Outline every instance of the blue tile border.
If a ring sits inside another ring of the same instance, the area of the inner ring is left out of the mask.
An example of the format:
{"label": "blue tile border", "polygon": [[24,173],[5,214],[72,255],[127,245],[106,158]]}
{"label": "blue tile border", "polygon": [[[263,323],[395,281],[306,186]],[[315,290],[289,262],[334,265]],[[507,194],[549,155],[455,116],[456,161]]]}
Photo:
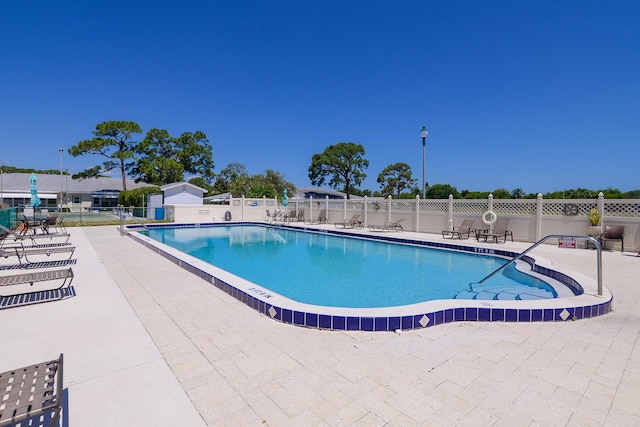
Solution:
{"label": "blue tile border", "polygon": [[[284,307],[278,307],[261,300],[259,296],[250,295],[214,276],[162,250],[150,243],[129,234],[135,240],[182,268],[199,277],[258,312],[277,321],[293,325],[320,329],[350,331],[388,331],[421,329],[446,323],[463,321],[532,322],[561,322],[591,318],[611,313],[613,298],[596,305],[558,307],[542,309],[528,309],[481,307],[466,307],[448,308],[434,312],[398,316],[394,315],[386,317],[356,316],[341,316],[322,313],[297,311]],[[515,257],[516,253],[499,249],[473,247],[437,242],[426,242],[381,235],[365,236],[354,233],[330,230],[320,230],[304,227],[293,227],[284,225],[277,227],[320,234],[331,234],[429,247],[468,252],[479,254]],[[583,294],[583,289],[577,281],[563,273],[536,265],[532,258],[524,256],[522,260],[530,264],[534,272],[556,279],[570,288],[577,295]],[[255,225],[266,226],[262,223],[248,222],[185,224],[148,224],[147,228],[186,228],[215,227],[233,225]],[[143,226],[126,226],[129,231],[144,231]]]}

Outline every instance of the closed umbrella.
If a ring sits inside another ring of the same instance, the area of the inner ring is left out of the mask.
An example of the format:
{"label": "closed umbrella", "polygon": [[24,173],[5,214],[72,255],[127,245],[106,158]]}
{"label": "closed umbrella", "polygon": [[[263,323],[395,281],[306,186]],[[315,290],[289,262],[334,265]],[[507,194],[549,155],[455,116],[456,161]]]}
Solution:
{"label": "closed umbrella", "polygon": [[287,190],[285,187],[283,194],[283,200],[282,204],[285,208],[288,204],[288,201]]}
{"label": "closed umbrella", "polygon": [[37,177],[35,173],[32,173],[30,177],[30,185],[31,195],[30,206],[36,207],[41,205],[41,201],[38,196],[37,193]]}

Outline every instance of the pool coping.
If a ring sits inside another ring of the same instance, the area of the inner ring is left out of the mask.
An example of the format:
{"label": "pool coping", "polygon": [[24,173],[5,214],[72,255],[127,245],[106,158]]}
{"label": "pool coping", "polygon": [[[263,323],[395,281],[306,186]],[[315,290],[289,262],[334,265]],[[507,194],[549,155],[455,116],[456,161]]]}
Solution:
{"label": "pool coping", "polygon": [[[189,228],[216,227],[232,225],[250,225],[271,226],[262,222],[227,222],[223,223],[181,224],[176,223],[166,224],[131,225],[126,227],[127,234],[147,247],[271,319],[296,326],[331,330],[366,331],[396,331],[425,328],[456,321],[552,322],[562,322],[600,316],[612,311],[613,294],[605,287],[602,296],[596,295],[597,284],[594,279],[572,272],[568,274],[543,265],[545,261],[537,257],[524,256],[523,260],[533,266],[535,272],[559,281],[581,294],[575,296],[536,300],[477,300],[455,299],[429,301],[405,306],[377,308],[346,308],[318,306],[295,301],[152,239],[137,232],[149,228]],[[329,234],[383,241],[512,258],[519,253],[501,249],[398,237],[398,233],[388,234],[377,233],[373,234],[349,230],[320,228],[312,226],[279,224],[275,227],[321,234]]]}

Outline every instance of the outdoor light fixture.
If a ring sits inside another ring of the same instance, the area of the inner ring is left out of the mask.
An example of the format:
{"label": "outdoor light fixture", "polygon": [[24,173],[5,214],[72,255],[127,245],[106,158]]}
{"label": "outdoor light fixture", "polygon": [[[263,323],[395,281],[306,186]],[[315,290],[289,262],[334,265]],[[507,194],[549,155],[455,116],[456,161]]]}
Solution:
{"label": "outdoor light fixture", "polygon": [[426,144],[426,140],[428,136],[428,132],[427,127],[423,126],[420,132],[420,136],[422,139],[422,145],[423,149],[422,156],[423,160],[422,165],[422,196],[424,200],[426,197],[426,192],[425,169],[425,156]]}

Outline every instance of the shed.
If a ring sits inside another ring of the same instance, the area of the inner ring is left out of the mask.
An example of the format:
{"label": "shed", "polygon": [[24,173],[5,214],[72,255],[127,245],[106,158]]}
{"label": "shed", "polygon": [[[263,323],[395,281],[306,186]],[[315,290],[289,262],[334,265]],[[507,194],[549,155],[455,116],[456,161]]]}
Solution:
{"label": "shed", "polygon": [[186,182],[179,182],[165,185],[160,187],[164,195],[164,205],[202,205],[204,194],[206,194],[208,190],[202,188]]}

